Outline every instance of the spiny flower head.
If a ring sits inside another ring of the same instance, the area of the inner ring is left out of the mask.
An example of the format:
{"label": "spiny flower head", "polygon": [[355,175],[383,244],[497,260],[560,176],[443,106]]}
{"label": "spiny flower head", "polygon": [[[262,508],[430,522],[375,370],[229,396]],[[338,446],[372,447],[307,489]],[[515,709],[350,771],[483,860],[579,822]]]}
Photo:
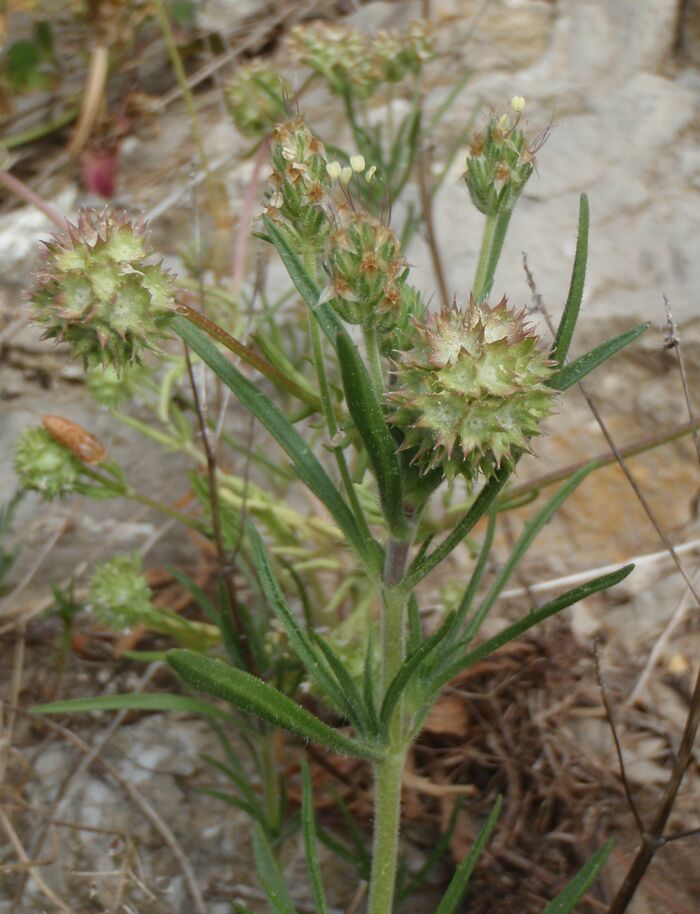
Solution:
{"label": "spiny flower head", "polygon": [[116,629],[121,629],[142,623],[146,624],[157,617],[158,613],[153,604],[151,591],[145,576],[142,571],[142,562],[138,553],[133,552],[123,555],[114,557],[102,563],[96,567],[91,577],[88,588],[88,599],[94,613],[102,623]]}
{"label": "spiny flower head", "polygon": [[98,367],[88,372],[86,380],[86,385],[89,392],[97,402],[114,410],[123,403],[135,399],[141,391],[145,382],[151,377],[151,371],[143,365],[133,363],[125,365],[119,373],[113,366],[108,366],[103,369]]}
{"label": "spiny flower head", "polygon": [[247,136],[258,136],[268,133],[273,126],[288,113],[285,100],[291,93],[288,85],[281,76],[257,59],[249,63],[239,67],[224,89],[224,97],[228,111],[240,132]]}
{"label": "spiny flower head", "polygon": [[44,337],[68,343],[75,355],[83,358],[86,366],[113,365],[116,369],[137,359],[143,349],[156,349],[156,341],[163,336],[176,307],[172,278],[160,265],[149,262],[152,253],[147,243],[145,225],[142,219],[133,220],[106,207],[101,211],[86,209],[79,214],[77,225],[67,223],[66,232],[46,242],[36,284],[29,297],[34,307],[37,321],[46,326]]}
{"label": "spiny flower head", "polygon": [[15,454],[15,470],[22,488],[39,492],[44,500],[49,501],[57,497],[61,497],[72,492],[79,491],[84,467],[80,459],[66,447],[61,444],[43,427],[31,427],[23,432],[17,444]]}
{"label": "spiny flower head", "polygon": [[392,412],[389,418],[405,434],[402,449],[412,454],[411,462],[427,473],[441,466],[449,479],[460,472],[472,483],[480,473],[487,479],[502,465],[514,466],[518,453],[529,449],[529,439],[539,433],[539,425],[552,411],[554,391],[545,384],[555,370],[547,354],[538,348],[538,339],[527,324],[524,310],[519,313],[509,310],[505,297],[494,308],[471,298],[468,308],[462,309],[455,304],[421,320],[414,318],[414,346],[410,351],[399,354],[396,369],[402,387],[388,394]]}
{"label": "spiny flower head", "polygon": [[346,211],[339,227],[330,233],[325,263],[330,282],[320,297],[320,303],[329,301],[341,317],[349,323],[373,327],[380,330],[390,325],[401,305],[402,287],[405,282],[407,271],[399,240],[391,229],[367,213]]}
{"label": "spiny flower head", "polygon": [[304,242],[318,249],[322,247],[328,232],[327,213],[331,180],[327,171],[327,161],[323,144],[308,128],[300,116],[292,120],[276,125],[271,133],[271,155],[273,171],[268,180],[271,188],[265,213],[269,217],[286,225]]}
{"label": "spiny flower head", "polygon": [[490,118],[485,131],[477,133],[473,136],[467,158],[467,169],[464,178],[472,200],[479,211],[486,215],[496,215],[512,210],[535,166],[535,155],[549,135],[547,130],[530,143],[520,126],[521,116],[526,101],[517,95],[511,101],[511,112]]}

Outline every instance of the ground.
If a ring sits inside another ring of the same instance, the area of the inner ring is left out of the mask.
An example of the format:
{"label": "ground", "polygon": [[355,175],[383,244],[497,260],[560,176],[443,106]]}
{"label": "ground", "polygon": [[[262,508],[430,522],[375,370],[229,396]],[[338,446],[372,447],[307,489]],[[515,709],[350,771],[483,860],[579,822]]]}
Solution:
{"label": "ground", "polygon": [[[679,364],[682,355],[692,395],[700,369],[699,262],[696,253],[700,211],[698,4],[686,1],[468,0],[357,4],[261,2],[202,4],[199,26],[221,33],[234,50],[224,67],[194,87],[209,157],[236,213],[250,187],[262,199],[244,141],[222,111],[220,85],[240,53],[264,53],[298,85],[285,51],[284,34],[298,16],[351,14],[352,22],[371,31],[430,12],[446,55],[430,76],[429,104],[435,108],[468,68],[472,77],[430,143],[437,163],[468,120],[520,94],[535,125],[555,124],[512,226],[495,286],[518,305],[534,304],[521,259],[524,252],[545,306],[556,321],[567,292],[580,192],[588,193],[592,216],[589,267],[576,355],[643,320],[652,323],[648,332],[585,385],[643,497],[645,508],[616,462],[591,474],[542,533],[489,619],[488,634],[567,584],[562,579],[635,559],[635,574],[604,597],[591,598],[452,686],[426,725],[404,789],[408,864],[417,870],[449,816],[455,795],[466,798],[450,844],[455,860],[464,856],[498,788],[507,797],[506,815],[463,910],[483,912],[504,900],[536,912],[608,833],[618,840],[602,888],[586,910],[602,910],[636,845],[635,824],[623,791],[593,657],[594,644],[632,789],[644,821],[651,816],[665,784],[687,713],[700,651],[697,611],[658,531],[674,543],[687,574],[697,582],[699,475]],[[118,659],[114,639],[80,616],[72,644],[65,648],[49,585],[75,580],[79,597],[87,568],[117,551],[139,548],[156,574],[173,565],[206,574],[213,557],[145,509],[77,499],[49,505],[29,497],[18,513],[12,536],[24,545],[0,608],[3,647],[3,837],[0,911],[228,912],[233,897],[262,912],[245,814],[197,791],[198,786],[224,783],[200,757],[219,751],[211,728],[192,715],[95,714],[48,723],[26,715],[31,704],[53,698],[175,686],[161,667]],[[14,491],[11,454],[20,431],[47,413],[70,417],[100,436],[137,486],[174,501],[188,491],[182,457],[150,445],[86,396],[81,368],[39,339],[21,304],[34,262],[37,240],[52,231],[46,217],[7,194],[0,215],[0,393],[2,400],[0,502]],[[168,265],[181,269],[202,197],[188,117],[160,40],[154,37],[136,64],[144,108],[123,135],[113,203],[146,214]],[[435,229],[450,293],[465,297],[478,251],[481,225],[461,183],[465,149],[460,151],[434,204]],[[517,478],[519,486],[610,450],[583,394],[571,392]],[[66,151],[70,129],[14,150],[13,170],[64,215],[99,201]],[[690,914],[698,911],[698,834],[663,846],[629,910],[634,914]],[[473,561],[466,545],[436,579],[425,581],[424,602],[438,613]],[[671,835],[699,828],[697,762],[689,770],[669,825]],[[347,910],[357,889],[357,875],[328,852],[322,864],[332,880],[334,910]],[[341,129],[332,100],[313,88],[303,106],[325,137]],[[8,135],[47,120],[45,96],[33,96],[8,113]],[[311,910],[299,838],[284,849],[300,911]],[[428,244],[419,236],[408,254],[418,286],[429,297],[435,290]],[[359,817],[369,820],[366,771],[344,771],[343,791]],[[447,860],[405,910],[434,911],[437,885],[449,873]],[[513,511],[496,547],[496,567],[533,509]],[[324,800],[331,775],[315,762],[319,815],[330,830],[340,825]],[[68,55],[62,92],[81,92],[85,59]],[[679,328],[680,347],[668,348],[664,294]],[[188,60],[192,75],[207,67],[218,48],[203,48]],[[114,113],[131,78],[127,67],[108,102]],[[263,247],[251,243],[245,282],[252,281]],[[284,288],[283,272],[270,263],[266,280],[271,290]],[[9,23],[21,35],[28,22],[21,10]],[[280,756],[295,784],[293,757]],[[37,121],[26,113],[39,100]],[[541,312],[532,318],[547,333]]]}

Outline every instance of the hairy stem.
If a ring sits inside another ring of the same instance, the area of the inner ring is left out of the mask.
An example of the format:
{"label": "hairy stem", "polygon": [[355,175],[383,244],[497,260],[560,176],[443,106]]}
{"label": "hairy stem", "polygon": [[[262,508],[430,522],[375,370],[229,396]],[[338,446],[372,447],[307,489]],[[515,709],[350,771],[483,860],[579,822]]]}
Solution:
{"label": "hairy stem", "polygon": [[489,295],[507,231],[512,211],[507,210],[499,214],[492,214],[487,216],[473,289],[473,295],[477,302],[485,300]]}
{"label": "hairy stem", "polygon": [[[399,699],[389,724],[387,756],[374,766],[374,840],[372,870],[367,914],[391,914],[395,889],[401,812],[401,785],[407,747],[404,734],[405,726],[403,702]],[[407,609],[409,594],[400,584],[404,574],[411,542],[391,540],[388,546],[385,563],[381,626],[382,668],[382,694],[386,693],[387,688],[403,663],[406,651]]]}

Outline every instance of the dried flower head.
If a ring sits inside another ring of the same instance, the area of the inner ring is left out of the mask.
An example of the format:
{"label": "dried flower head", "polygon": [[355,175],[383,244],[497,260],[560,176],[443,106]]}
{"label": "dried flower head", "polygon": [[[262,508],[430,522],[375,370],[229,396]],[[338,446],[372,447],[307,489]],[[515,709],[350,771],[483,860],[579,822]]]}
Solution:
{"label": "dried flower head", "polygon": [[502,464],[514,465],[518,453],[529,448],[529,439],[538,434],[540,422],[552,412],[554,391],[545,385],[554,369],[546,353],[538,348],[538,338],[527,325],[524,311],[517,313],[509,309],[505,297],[493,308],[472,298],[466,310],[453,305],[414,323],[414,349],[399,355],[396,369],[401,387],[388,395],[392,410],[390,421],[402,430],[405,438],[401,448],[412,453],[412,461],[424,474],[442,465],[448,478],[462,472],[469,483],[481,474],[488,479]]}
{"label": "dried flower head", "polygon": [[400,242],[392,230],[368,214],[346,211],[342,225],[330,234],[325,262],[325,267],[329,277],[329,284],[321,295],[320,302],[329,302],[346,322],[382,329],[397,313],[401,304],[401,290],[406,278],[406,262],[401,251]]}
{"label": "dried flower head", "polygon": [[104,461],[107,456],[107,450],[100,440],[76,422],[57,416],[47,415],[42,418],[44,427],[49,433],[53,439],[66,448],[85,464],[90,465],[95,465]]}
{"label": "dried flower head", "polygon": [[113,365],[116,369],[137,359],[143,349],[156,349],[156,342],[163,337],[176,306],[172,278],[159,264],[148,263],[152,253],[147,244],[145,226],[142,219],[132,221],[124,214],[119,215],[107,207],[101,211],[82,210],[77,225],[67,224],[67,231],[46,243],[36,284],[30,295],[37,321],[47,327],[43,336],[68,343],[75,355],[83,358],[86,366]]}
{"label": "dried flower head", "polygon": [[121,629],[153,620],[159,615],[153,604],[151,591],[142,569],[141,557],[133,552],[111,558],[96,567],[89,582],[88,599],[94,613],[102,623],[116,629]]}
{"label": "dried flower head", "polygon": [[512,210],[535,166],[535,154],[546,139],[547,131],[530,143],[520,126],[521,114],[526,101],[518,95],[511,100],[511,111],[498,117],[494,116],[490,118],[485,131],[476,133],[472,138],[467,159],[467,170],[464,177],[472,200],[479,211],[491,217]]}
{"label": "dried flower head", "polygon": [[286,98],[290,97],[291,91],[287,83],[281,76],[258,60],[239,67],[225,87],[224,96],[227,108],[238,130],[246,136],[259,136],[268,133],[276,123],[287,116]]}

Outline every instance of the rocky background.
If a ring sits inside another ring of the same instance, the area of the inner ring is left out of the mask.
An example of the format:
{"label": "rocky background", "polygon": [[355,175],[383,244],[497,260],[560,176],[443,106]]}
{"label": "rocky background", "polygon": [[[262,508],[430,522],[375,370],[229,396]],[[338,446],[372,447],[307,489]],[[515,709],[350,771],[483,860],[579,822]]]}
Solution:
{"label": "rocky background", "polygon": [[[618,447],[663,434],[689,421],[675,350],[664,348],[664,294],[676,319],[692,397],[696,395],[700,366],[700,143],[700,4],[695,0],[408,0],[339,5],[354,25],[374,31],[430,13],[444,57],[431,72],[430,105],[437,105],[467,69],[472,75],[432,142],[435,161],[467,122],[517,94],[526,97],[529,123],[552,132],[513,220],[493,291],[523,305],[533,300],[522,265],[523,251],[548,311],[556,319],[567,291],[580,192],[589,194],[592,242],[577,353],[642,320],[652,324],[642,339],[586,385]],[[5,738],[3,770],[33,808],[81,828],[51,826],[44,836],[35,821],[25,835],[24,854],[42,861],[17,898],[16,875],[27,868],[10,823],[2,856],[0,911],[229,912],[231,896],[260,911],[244,817],[193,790],[206,780],[199,754],[212,750],[212,735],[200,721],[153,716],[118,725],[96,717],[82,734],[121,779],[116,782],[67,736],[32,728],[20,715]],[[593,473],[542,535],[516,587],[536,589],[562,577],[642,555],[637,572],[609,598],[576,607],[571,618],[583,679],[593,683],[589,651],[595,635],[603,639],[602,661],[614,699],[630,781],[649,804],[667,776],[671,748],[681,731],[700,645],[697,615],[653,525],[618,466]],[[173,479],[185,488],[178,458],[166,462],[86,397],[79,366],[66,367],[64,354],[42,343],[24,313],[20,294],[29,282],[38,240],[53,228],[41,214],[4,194],[0,218],[0,504],[13,492],[12,452],[20,431],[47,413],[69,416],[99,434],[136,484],[173,497]],[[138,547],[155,563],[186,562],[190,544],[145,511],[73,501],[56,506],[25,501],[12,534],[24,543],[10,593],[0,603],[7,697],[20,696],[54,663],[55,624],[42,615],[52,602],[49,588],[117,551]],[[162,103],[155,116],[144,118],[123,142],[116,204],[149,214],[158,243],[174,266],[192,230],[193,151],[188,118],[160,51],[140,74]],[[690,576],[698,572],[698,460],[690,435],[627,462],[659,527],[677,546]],[[295,76],[278,38],[299,15],[339,15],[336,4],[212,0],[198,4],[199,23],[269,54],[294,85]],[[467,296],[480,241],[481,218],[471,206],[460,178],[465,155],[459,154],[435,202],[435,227],[451,293]],[[697,835],[664,848],[630,912],[697,912],[699,843]],[[524,481],[607,450],[606,442],[583,396],[572,394],[552,424],[552,434],[520,475]],[[251,164],[238,158],[247,146],[221,112],[216,84],[198,91],[208,151],[235,205],[250,182]],[[92,198],[58,144],[50,147],[32,185],[67,217]],[[616,773],[607,721],[597,710],[562,722],[568,740],[606,767],[613,794]],[[145,673],[92,662],[72,666],[66,681],[76,695],[136,687]],[[679,832],[699,827],[697,768],[693,769],[672,825]],[[613,803],[619,842],[611,884],[629,859],[635,838],[628,810]],[[325,137],[340,129],[328,97],[311,92],[303,105]],[[420,238],[409,253],[415,282],[430,296],[434,287],[427,248]],[[337,870],[336,910],[345,910],[356,889],[350,872]],[[678,622],[643,684],[637,682],[660,635],[674,618]],[[301,845],[289,849],[289,871],[301,870]],[[8,19],[11,30],[27,28],[23,10]],[[430,892],[410,912],[435,910]],[[491,624],[501,625],[510,605],[503,601]],[[439,605],[444,580],[425,596]],[[308,910],[308,896],[299,877],[300,910]],[[628,703],[631,694],[644,700],[641,709]],[[273,266],[270,282],[284,282]],[[164,837],[172,831],[180,851]]]}

